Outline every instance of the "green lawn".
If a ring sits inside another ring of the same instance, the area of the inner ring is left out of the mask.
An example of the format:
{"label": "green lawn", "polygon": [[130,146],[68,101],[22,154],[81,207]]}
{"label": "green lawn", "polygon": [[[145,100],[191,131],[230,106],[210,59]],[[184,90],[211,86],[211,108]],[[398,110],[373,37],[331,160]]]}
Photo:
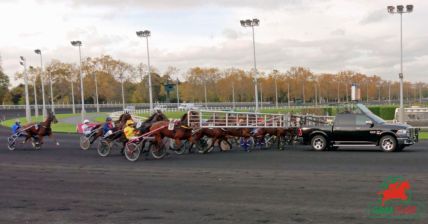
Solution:
{"label": "green lawn", "polygon": [[[52,128],[53,132],[72,133],[76,133],[76,124],[72,124],[64,123],[58,122],[60,123],[52,124]],[[14,124],[16,119],[9,119],[9,120],[2,121],[0,125],[8,127],[10,127]],[[55,114],[55,115],[58,119],[62,119],[75,116],[81,116],[77,114]],[[100,123],[105,121],[105,117],[107,116],[107,112],[106,115],[99,116],[95,118],[96,119],[92,122],[98,122]],[[42,121],[42,116],[37,116],[39,117],[32,116],[32,122],[38,122]],[[21,123],[23,124],[27,123],[25,117],[18,118],[20,119]],[[92,113],[87,113],[90,114]]]}
{"label": "green lawn", "polygon": [[428,132],[420,132],[419,135],[419,139],[422,140],[428,140]]}

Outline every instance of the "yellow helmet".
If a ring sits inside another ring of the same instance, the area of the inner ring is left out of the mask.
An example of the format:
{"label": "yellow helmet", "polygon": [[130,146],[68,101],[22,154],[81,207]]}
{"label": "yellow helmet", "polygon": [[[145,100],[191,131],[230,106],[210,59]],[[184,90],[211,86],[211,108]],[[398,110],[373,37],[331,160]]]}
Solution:
{"label": "yellow helmet", "polygon": [[133,120],[129,120],[126,122],[126,126],[133,125],[134,123],[134,121]]}

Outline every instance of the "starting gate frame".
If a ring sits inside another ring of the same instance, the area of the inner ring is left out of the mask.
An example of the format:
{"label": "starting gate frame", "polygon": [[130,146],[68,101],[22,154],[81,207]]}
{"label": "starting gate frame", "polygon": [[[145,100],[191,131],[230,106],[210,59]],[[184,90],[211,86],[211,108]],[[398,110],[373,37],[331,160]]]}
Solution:
{"label": "starting gate frame", "polygon": [[262,113],[250,112],[242,112],[222,111],[200,110],[189,110],[188,113],[188,127],[195,128],[281,128],[289,126],[289,116],[285,114]]}

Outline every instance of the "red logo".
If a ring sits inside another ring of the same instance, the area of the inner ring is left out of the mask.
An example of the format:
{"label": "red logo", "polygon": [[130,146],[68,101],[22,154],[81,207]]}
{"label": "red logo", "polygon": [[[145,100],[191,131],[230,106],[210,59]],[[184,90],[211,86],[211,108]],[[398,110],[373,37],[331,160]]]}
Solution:
{"label": "red logo", "polygon": [[382,206],[384,206],[386,201],[396,199],[400,200],[405,201],[409,198],[408,197],[406,193],[410,188],[410,185],[408,181],[407,180],[405,181],[398,181],[394,183],[389,184],[388,188],[377,193],[380,195],[382,195]]}

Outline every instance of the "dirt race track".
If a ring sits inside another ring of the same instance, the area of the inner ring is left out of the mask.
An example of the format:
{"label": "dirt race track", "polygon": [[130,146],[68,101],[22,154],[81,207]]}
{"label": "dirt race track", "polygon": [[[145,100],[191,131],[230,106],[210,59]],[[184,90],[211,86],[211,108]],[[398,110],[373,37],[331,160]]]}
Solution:
{"label": "dirt race track", "polygon": [[296,146],[284,151],[270,150],[258,150],[248,153],[236,149],[232,151],[221,153],[217,150],[207,155],[194,154],[177,156],[173,153],[161,160],[152,159],[129,162],[116,151],[108,158],[100,158],[94,147],[88,151],[79,150],[78,135],[57,135],[62,145],[58,147],[48,140],[40,151],[32,150],[30,145],[20,146],[14,151],[9,151],[6,146],[6,140],[10,130],[0,128],[0,223],[196,223],[396,223],[428,223],[427,216],[414,220],[393,220],[368,218],[369,205],[378,199],[379,186],[386,177],[393,176],[402,176],[409,180],[413,194],[413,200],[428,204],[428,142],[422,142],[405,150],[401,153],[384,153],[377,150],[358,150],[354,149],[323,152],[315,152],[304,146]]}

